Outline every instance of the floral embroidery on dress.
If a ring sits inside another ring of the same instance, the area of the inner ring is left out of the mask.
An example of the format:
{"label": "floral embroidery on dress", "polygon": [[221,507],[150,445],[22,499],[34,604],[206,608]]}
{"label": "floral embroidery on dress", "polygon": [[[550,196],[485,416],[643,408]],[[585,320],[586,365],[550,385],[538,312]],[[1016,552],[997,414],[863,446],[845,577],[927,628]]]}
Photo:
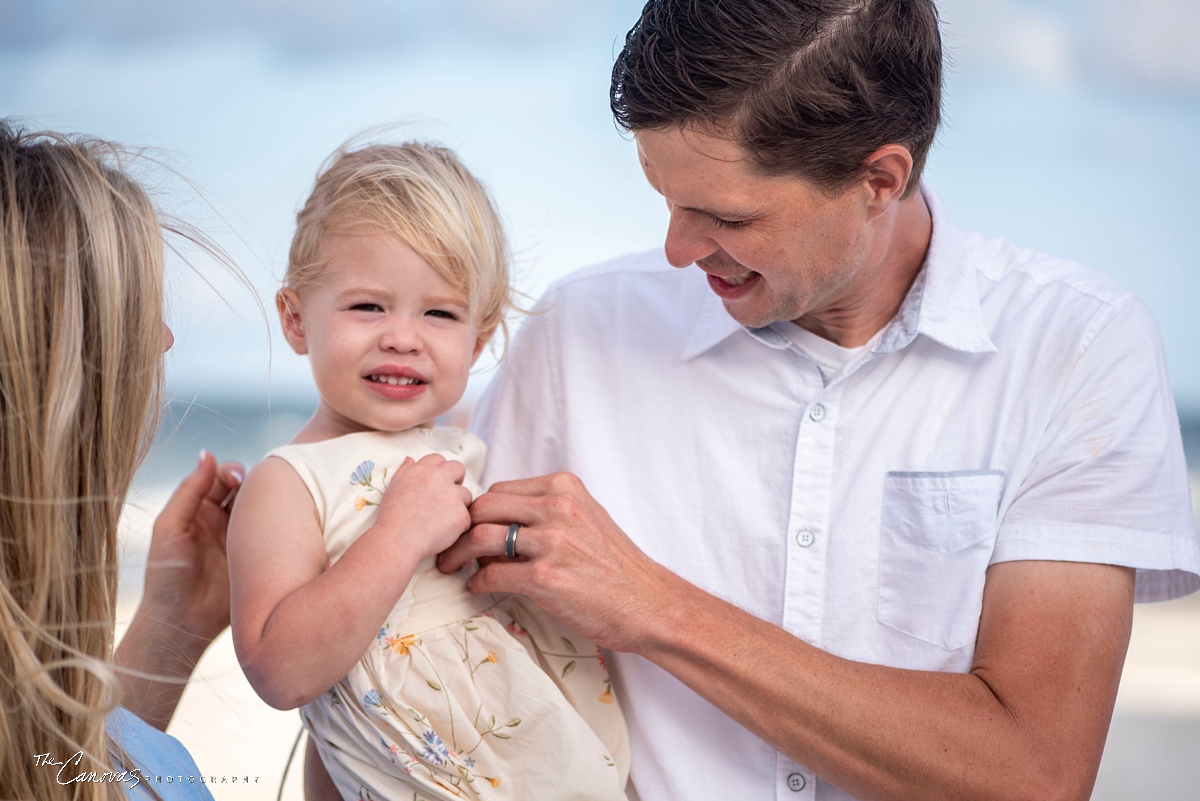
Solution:
{"label": "floral embroidery on dress", "polygon": [[535,651],[539,654],[568,660],[561,669],[561,677],[565,678],[575,670],[578,659],[597,659],[603,678],[603,689],[597,698],[603,703],[610,704],[615,702],[615,697],[612,691],[612,681],[608,674],[601,650],[598,646],[594,655],[580,655],[574,642],[566,636],[560,637],[564,652],[549,651],[536,641],[519,620],[520,611],[518,607],[509,605],[504,611],[511,620],[505,625],[509,632],[515,635],[528,636]]}
{"label": "floral embroidery on dress", "polygon": [[[376,486],[373,482],[373,475],[375,464],[372,460],[365,460],[359,464],[353,472],[350,479],[350,484],[361,486],[382,496],[387,487],[387,479],[388,469],[384,468],[380,482],[382,486]],[[361,511],[368,506],[378,506],[378,502],[370,500],[363,496],[358,496],[354,499],[356,511]]]}
{"label": "floral embroidery on dress", "polygon": [[388,712],[378,691],[373,688],[364,695],[362,702],[364,708],[376,708],[381,715],[388,715]]}
{"label": "floral embroidery on dress", "polygon": [[[380,744],[394,764],[398,764],[410,775],[417,771],[434,783],[457,795],[461,795],[463,782],[470,785],[480,780],[493,788],[500,787],[501,777],[476,773],[477,763],[472,753],[482,745],[488,736],[503,740],[513,739],[513,730],[521,725],[521,717],[512,717],[502,721],[489,711],[485,716],[482,703],[467,731],[474,741],[469,748],[460,747],[460,739],[452,720],[449,730],[440,733],[434,729],[426,715],[410,706],[406,708],[416,726],[403,724],[402,744],[391,743],[380,737]],[[381,647],[395,656],[423,660],[436,680],[427,678],[426,682],[430,689],[449,698],[437,666],[425,649],[421,638],[413,634],[391,635],[391,623],[385,623],[375,638]],[[473,682],[477,670],[500,663],[502,657],[492,650],[481,653],[472,649],[473,636],[480,628],[476,616],[451,625],[462,635],[453,639],[462,655],[462,662],[469,666],[469,675]],[[402,723],[395,714],[390,714],[384,700],[377,689],[370,689],[362,699],[363,707]],[[361,473],[369,481],[369,467]]]}
{"label": "floral embroidery on dress", "polygon": [[447,748],[436,732],[431,729],[426,731],[422,734],[426,744],[423,752],[420,756],[440,766],[453,759],[453,755]]}
{"label": "floral embroidery on dress", "polygon": [[415,635],[409,634],[398,637],[389,636],[388,631],[390,624],[385,624],[381,629],[376,639],[385,649],[389,649],[398,655],[402,656],[407,654],[410,648],[421,644],[421,640]]}

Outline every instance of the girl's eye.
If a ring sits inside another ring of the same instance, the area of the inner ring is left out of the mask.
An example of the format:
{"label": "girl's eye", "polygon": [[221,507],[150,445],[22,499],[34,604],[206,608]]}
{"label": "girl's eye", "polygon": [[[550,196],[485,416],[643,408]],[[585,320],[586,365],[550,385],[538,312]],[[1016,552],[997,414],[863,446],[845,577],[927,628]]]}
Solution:
{"label": "girl's eye", "polygon": [[368,302],[354,304],[349,308],[353,311],[358,311],[375,312],[382,311],[382,307],[377,304]]}
{"label": "girl's eye", "polygon": [[434,309],[425,313],[428,315],[444,319],[452,320],[456,320],[458,319],[457,315],[450,311],[439,309]]}

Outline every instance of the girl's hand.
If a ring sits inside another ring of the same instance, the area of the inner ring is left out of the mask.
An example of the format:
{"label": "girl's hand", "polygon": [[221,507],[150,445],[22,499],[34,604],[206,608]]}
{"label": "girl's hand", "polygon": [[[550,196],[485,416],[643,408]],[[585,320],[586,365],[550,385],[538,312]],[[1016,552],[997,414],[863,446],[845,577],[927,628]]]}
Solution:
{"label": "girl's hand", "polygon": [[381,501],[375,526],[393,532],[396,537],[419,548],[423,555],[433,555],[450,546],[471,524],[469,508],[472,501],[472,493],[461,485],[466,473],[462,462],[446,459],[438,454],[429,454],[416,461],[407,457],[391,479]]}

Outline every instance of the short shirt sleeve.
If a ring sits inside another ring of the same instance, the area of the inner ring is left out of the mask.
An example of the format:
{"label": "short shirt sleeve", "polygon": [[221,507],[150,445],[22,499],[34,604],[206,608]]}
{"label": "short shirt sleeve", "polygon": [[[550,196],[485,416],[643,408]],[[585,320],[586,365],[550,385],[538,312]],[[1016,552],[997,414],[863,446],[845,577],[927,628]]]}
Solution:
{"label": "short shirt sleeve", "polygon": [[1047,430],[1015,497],[1003,515],[992,562],[1023,560],[1085,561],[1137,568],[1135,600],[1152,601],[1173,598],[1200,589],[1200,559],[1179,425],[1157,327],[1143,303],[1130,297],[1098,314],[1085,331],[1064,378]]}
{"label": "short shirt sleeve", "polygon": [[549,314],[555,294],[552,290],[523,324],[507,353],[503,364],[473,409],[470,427],[487,445],[488,457],[483,473],[484,488],[495,482],[536,476],[567,469],[562,443],[564,438],[558,342],[553,313]]}

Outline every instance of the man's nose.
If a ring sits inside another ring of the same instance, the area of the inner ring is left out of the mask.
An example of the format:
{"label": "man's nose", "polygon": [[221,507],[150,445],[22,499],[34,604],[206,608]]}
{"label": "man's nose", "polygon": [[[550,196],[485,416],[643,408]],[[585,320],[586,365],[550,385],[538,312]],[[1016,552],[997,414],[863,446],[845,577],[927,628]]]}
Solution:
{"label": "man's nose", "polygon": [[694,213],[676,208],[670,208],[670,217],[664,247],[666,258],[671,265],[677,267],[686,267],[715,252],[719,246],[701,231],[698,223],[694,218]]}

